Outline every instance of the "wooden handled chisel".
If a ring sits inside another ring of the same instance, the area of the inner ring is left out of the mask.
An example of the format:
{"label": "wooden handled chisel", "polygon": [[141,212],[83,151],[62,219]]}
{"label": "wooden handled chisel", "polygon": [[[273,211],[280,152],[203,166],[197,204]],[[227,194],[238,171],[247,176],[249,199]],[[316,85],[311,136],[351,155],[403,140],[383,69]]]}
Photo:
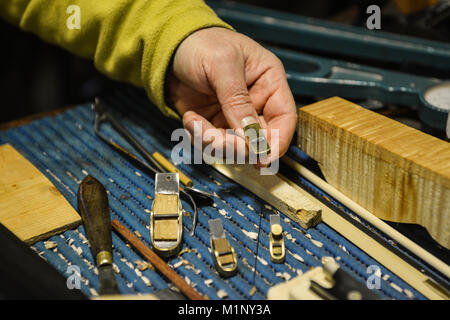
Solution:
{"label": "wooden handled chisel", "polygon": [[106,191],[102,184],[98,180],[93,177],[88,175],[81,183],[78,190],[78,206],[88,238],[90,245],[92,254],[95,260],[99,273],[100,295],[104,295],[119,294],[119,292],[113,269],[112,241],[109,206]]}

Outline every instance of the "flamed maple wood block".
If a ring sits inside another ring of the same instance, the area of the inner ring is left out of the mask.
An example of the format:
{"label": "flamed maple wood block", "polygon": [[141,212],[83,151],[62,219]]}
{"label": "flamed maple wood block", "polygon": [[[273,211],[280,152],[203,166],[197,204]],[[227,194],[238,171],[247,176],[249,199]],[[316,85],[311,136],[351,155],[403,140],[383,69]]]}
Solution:
{"label": "flamed maple wood block", "polygon": [[0,147],[0,222],[24,242],[30,244],[77,226],[81,223],[81,217],[44,175],[10,145],[6,144]]}
{"label": "flamed maple wood block", "polygon": [[333,97],[299,109],[298,145],[301,149],[318,162],[324,175],[329,183],[363,207],[380,218],[390,221],[419,224],[425,227],[434,239],[444,246],[450,249],[450,143],[441,140],[340,98]]}

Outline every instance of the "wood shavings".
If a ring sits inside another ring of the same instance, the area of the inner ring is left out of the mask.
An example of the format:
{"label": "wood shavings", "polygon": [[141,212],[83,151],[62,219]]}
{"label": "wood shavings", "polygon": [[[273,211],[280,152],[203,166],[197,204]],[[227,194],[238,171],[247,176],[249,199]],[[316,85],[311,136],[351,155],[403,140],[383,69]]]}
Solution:
{"label": "wood shavings", "polygon": [[322,248],[323,247],[323,243],[317,240],[311,239],[311,242],[318,247]]}
{"label": "wood shavings", "polygon": [[153,200],[153,199],[150,195],[146,195],[147,198],[151,200]]}
{"label": "wood shavings", "polygon": [[153,284],[151,282],[147,277],[143,276],[141,278],[145,284],[149,287]]}
{"label": "wood shavings", "polygon": [[187,284],[190,285],[191,285],[191,281],[186,275],[184,278]]}
{"label": "wood shavings", "polygon": [[247,208],[253,211],[255,211],[253,207],[249,204],[248,203]]}
{"label": "wood shavings", "polygon": [[147,209],[144,209],[145,212],[149,214],[151,213],[151,210]]}
{"label": "wood shavings", "polygon": [[313,255],[313,253],[307,249],[305,249],[306,253],[309,255]]}
{"label": "wood shavings", "polygon": [[223,209],[220,209],[218,210],[221,215],[226,216],[227,215],[227,211]]}
{"label": "wood shavings", "polygon": [[250,291],[249,294],[250,298],[252,296],[256,293],[256,286],[253,286]]}
{"label": "wood shavings", "polygon": [[381,278],[386,281],[391,277],[387,274],[386,274]]}
{"label": "wood shavings", "polygon": [[248,237],[254,240],[257,240],[258,237],[258,233],[244,230],[245,229],[240,230]]}
{"label": "wood shavings", "polygon": [[155,268],[150,262],[146,261],[135,260],[134,262],[137,266],[137,267],[140,271],[144,271],[148,269],[153,270],[154,272]]}
{"label": "wood shavings", "polygon": [[335,259],[336,261],[340,261],[341,259],[340,255],[339,257],[338,255]]}
{"label": "wood shavings", "polygon": [[88,176],[89,175],[87,171],[83,169],[82,172],[84,175]]}
{"label": "wood shavings", "polygon": [[191,215],[191,213],[183,209],[182,211],[184,216],[190,217]]}
{"label": "wood shavings", "polygon": [[414,297],[414,294],[409,290],[408,289],[404,289],[403,291],[406,296],[411,299],[415,298]]}
{"label": "wood shavings", "polygon": [[112,183],[114,183],[114,180],[111,178],[109,178],[109,181]]}
{"label": "wood shavings", "polygon": [[306,233],[305,236],[306,237],[311,240],[312,238],[312,236],[308,233]]}
{"label": "wood shavings", "polygon": [[137,171],[136,171],[135,170],[135,174],[140,177],[143,175],[139,172]]}
{"label": "wood shavings", "polygon": [[184,263],[183,260],[181,260],[177,262],[173,265],[174,270],[175,269],[176,269],[180,267]]}
{"label": "wood shavings", "polygon": [[142,277],[142,272],[137,268],[134,270],[136,274],[138,277]]}
{"label": "wood shavings", "polygon": [[81,247],[78,247],[74,245],[71,245],[71,248],[80,256],[82,255],[83,251]]}
{"label": "wood shavings", "polygon": [[401,287],[396,284],[392,282],[390,282],[390,286],[394,288],[396,290],[402,293],[403,293],[403,289]]}
{"label": "wood shavings", "polygon": [[204,284],[209,287],[212,285],[213,281],[213,279],[206,279],[208,280],[204,280]]}
{"label": "wood shavings", "polygon": [[268,262],[262,258],[258,256],[259,257],[257,257],[260,262],[264,265],[268,265]]}
{"label": "wood shavings", "polygon": [[212,205],[215,209],[217,206],[217,205],[214,201]]}
{"label": "wood shavings", "polygon": [[135,233],[137,237],[142,238],[141,233],[140,235],[139,231],[136,230],[134,233]]}
{"label": "wood shavings", "polygon": [[120,272],[120,270],[118,266],[114,263],[113,264],[113,269],[116,274],[119,274]]}
{"label": "wood shavings", "polygon": [[224,298],[228,297],[228,295],[225,290],[221,289],[218,292],[217,290],[217,295],[220,299],[224,299]]}
{"label": "wood shavings", "polygon": [[57,247],[57,243],[52,241],[45,241],[44,244],[45,248],[51,250],[51,249],[55,249]]}
{"label": "wood shavings", "polygon": [[94,288],[90,288],[90,292],[92,296],[98,296],[98,294]]}
{"label": "wood shavings", "polygon": [[297,254],[293,254],[292,256],[297,260],[303,263],[304,261],[304,260],[301,256]]}
{"label": "wood shavings", "polygon": [[291,279],[291,275],[289,273],[285,272],[283,274],[284,279],[287,281]]}
{"label": "wood shavings", "polygon": [[222,185],[219,181],[215,180],[212,181],[217,185],[220,186]]}
{"label": "wood shavings", "polygon": [[238,210],[236,210],[236,213],[240,215],[241,216],[245,216],[243,213]]}
{"label": "wood shavings", "polygon": [[303,274],[302,270],[298,269],[299,270],[296,270],[297,275],[299,276],[303,275]]}
{"label": "wood shavings", "polygon": [[273,210],[271,206],[267,204],[264,204],[264,207],[269,210]]}
{"label": "wood shavings", "polygon": [[284,220],[286,223],[290,223],[290,219],[288,218],[284,218]]}

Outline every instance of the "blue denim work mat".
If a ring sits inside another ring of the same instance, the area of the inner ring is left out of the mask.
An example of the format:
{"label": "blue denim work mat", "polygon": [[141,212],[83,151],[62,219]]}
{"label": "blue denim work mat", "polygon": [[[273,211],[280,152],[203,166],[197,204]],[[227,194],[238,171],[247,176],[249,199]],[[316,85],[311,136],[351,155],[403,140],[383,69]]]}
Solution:
{"label": "blue denim work mat", "polygon": [[[322,223],[307,231],[282,215],[282,227],[289,235],[285,235],[286,250],[286,262],[282,264],[271,264],[268,248],[269,214],[274,211],[261,200],[207,165],[190,165],[182,164],[178,167],[191,178],[197,188],[218,194],[214,206],[199,208],[198,221],[194,237],[189,236],[192,219],[190,215],[183,215],[184,229],[182,255],[168,261],[178,274],[199,291],[211,299],[220,299],[225,292],[228,299],[265,299],[269,288],[307,271],[312,267],[319,266],[321,257],[334,256],[342,268],[364,283],[371,275],[366,269],[371,265],[378,265],[381,269],[381,286],[379,293],[388,299],[424,299],[426,298],[328,226]],[[116,218],[129,229],[140,234],[143,241],[150,246],[149,215],[154,194],[154,181],[131,165],[97,137],[94,131],[94,113],[90,105],[86,104],[70,109],[55,117],[42,118],[31,123],[0,133],[0,144],[9,143],[37,167],[48,178],[73,206],[77,208],[76,196],[79,184],[88,173],[96,178],[107,188],[112,218]],[[121,117],[120,121],[150,150],[156,149],[169,159],[172,147],[178,142],[170,142],[170,131],[179,124],[166,118],[138,91],[123,90],[115,93],[111,103],[127,110],[131,117]],[[43,240],[32,247],[45,259],[67,278],[72,274],[67,268],[71,265],[79,266],[82,275],[81,290],[88,296],[98,295],[99,289],[97,273],[83,226],[48,239],[58,245],[47,250]],[[117,234],[113,231],[114,259],[119,291],[123,294],[149,293],[172,286],[161,275],[150,269],[142,271],[138,270],[138,262],[145,260],[129,247]],[[227,279],[221,278],[215,269],[209,249],[208,219],[222,218],[227,237],[236,251],[238,260],[238,274]],[[255,284],[257,289],[251,296],[254,276],[256,241],[248,236],[248,231],[257,233],[261,211],[263,214]],[[325,196],[323,192],[300,176],[292,176],[293,181],[300,183],[312,192]],[[116,141],[126,145],[108,125],[101,129]],[[308,157],[297,148],[292,146],[291,151],[300,159]],[[327,196],[347,214],[352,215],[350,211]],[[183,208],[191,212],[189,205],[183,201]]]}

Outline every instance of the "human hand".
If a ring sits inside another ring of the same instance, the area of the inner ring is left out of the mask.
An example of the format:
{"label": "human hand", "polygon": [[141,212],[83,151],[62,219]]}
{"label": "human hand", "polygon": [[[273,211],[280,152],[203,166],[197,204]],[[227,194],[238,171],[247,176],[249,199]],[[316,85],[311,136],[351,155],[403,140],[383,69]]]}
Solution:
{"label": "human hand", "polygon": [[[278,152],[272,152],[269,156],[270,163],[283,155],[287,150],[296,128],[297,121],[296,106],[287,82],[286,76],[282,63],[275,55],[244,35],[222,28],[215,27],[200,30],[192,34],[182,42],[175,53],[172,70],[168,78],[168,91],[171,101],[182,116],[185,129],[194,137],[194,122],[200,125],[203,134],[202,139],[203,147],[212,143],[214,148],[225,150],[227,144],[237,146],[238,136],[226,133],[225,129],[232,128],[243,138],[241,120],[251,116],[266,130],[268,142],[273,150],[271,135],[273,129],[278,129]],[[206,135],[207,130],[212,130]]]}

